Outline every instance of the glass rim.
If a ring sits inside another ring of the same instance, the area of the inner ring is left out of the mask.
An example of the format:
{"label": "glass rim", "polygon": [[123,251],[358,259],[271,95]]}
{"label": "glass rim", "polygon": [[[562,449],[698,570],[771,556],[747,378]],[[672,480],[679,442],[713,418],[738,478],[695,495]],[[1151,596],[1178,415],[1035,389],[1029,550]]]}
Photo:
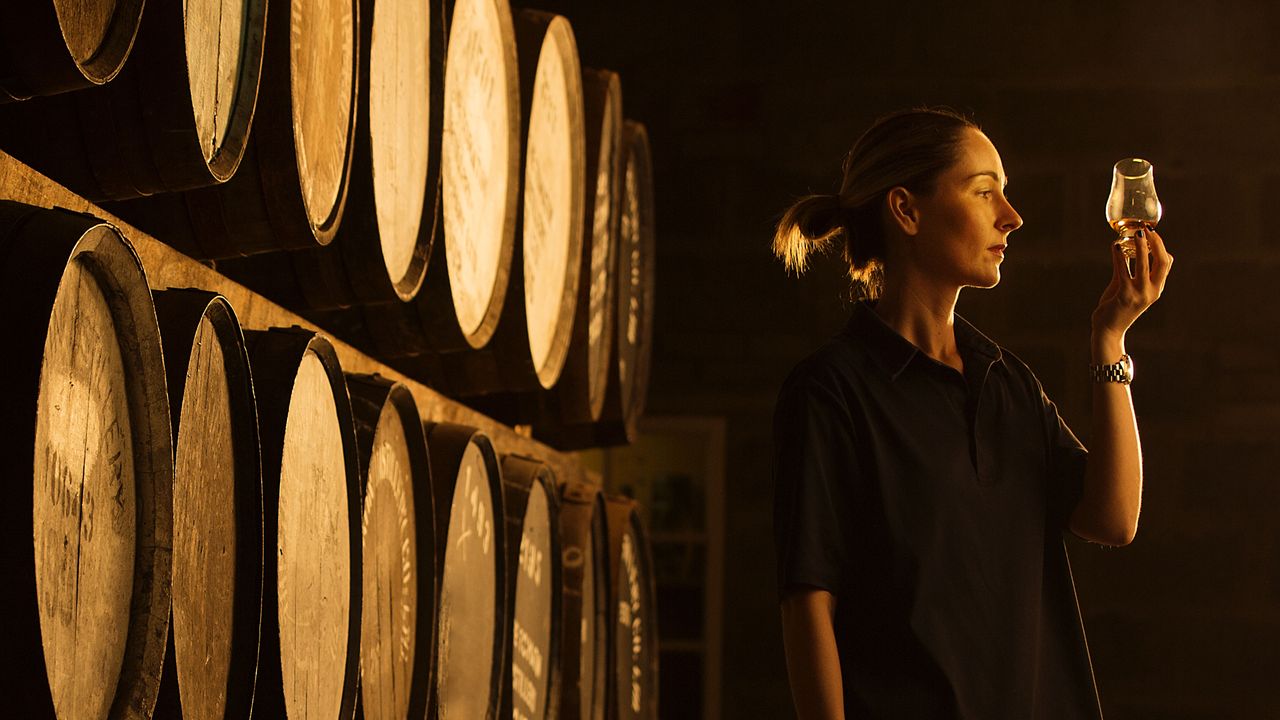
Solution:
{"label": "glass rim", "polygon": [[[1115,163],[1113,170],[1116,174],[1126,179],[1140,179],[1151,173],[1153,169],[1153,164],[1143,158],[1125,158]],[[1135,166],[1142,169],[1138,174],[1132,174],[1121,169],[1121,165]]]}

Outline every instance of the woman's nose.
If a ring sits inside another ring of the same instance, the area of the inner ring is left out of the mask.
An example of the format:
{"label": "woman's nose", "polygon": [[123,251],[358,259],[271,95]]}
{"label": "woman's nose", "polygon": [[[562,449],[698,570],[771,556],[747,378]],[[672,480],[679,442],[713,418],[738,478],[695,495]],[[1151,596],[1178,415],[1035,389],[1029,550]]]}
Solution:
{"label": "woman's nose", "polygon": [[1005,203],[1005,212],[1001,215],[999,227],[1006,232],[1011,232],[1021,227],[1023,223],[1023,219],[1021,217],[1006,198]]}

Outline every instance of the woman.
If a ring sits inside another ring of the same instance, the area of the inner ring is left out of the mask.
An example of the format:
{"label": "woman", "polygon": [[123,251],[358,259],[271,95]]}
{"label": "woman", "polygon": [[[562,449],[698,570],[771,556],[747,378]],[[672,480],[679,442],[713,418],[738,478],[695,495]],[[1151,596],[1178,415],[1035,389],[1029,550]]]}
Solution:
{"label": "woman", "polygon": [[773,246],[790,270],[803,271],[810,255],[840,241],[859,301],[845,330],[796,366],[780,392],[775,418],[775,521],[784,640],[793,695],[800,718],[1097,718],[1101,715],[1062,536],[1066,530],[1093,542],[1120,547],[1133,540],[1139,515],[1142,479],[1139,440],[1128,385],[1133,369],[1124,347],[1125,331],[1160,295],[1173,260],[1158,234],[1148,229],[1138,237],[1133,274],[1120,248],[1112,249],[1112,278],[1092,316],[1092,354],[1093,398],[1093,450],[1085,451],[1025,364],[954,314],[961,288],[996,286],[1010,236],[1023,222],[1004,194],[1006,178],[996,147],[971,121],[945,110],[911,110],[884,117],[863,134],[846,158],[840,193],[805,197],[783,214]]}

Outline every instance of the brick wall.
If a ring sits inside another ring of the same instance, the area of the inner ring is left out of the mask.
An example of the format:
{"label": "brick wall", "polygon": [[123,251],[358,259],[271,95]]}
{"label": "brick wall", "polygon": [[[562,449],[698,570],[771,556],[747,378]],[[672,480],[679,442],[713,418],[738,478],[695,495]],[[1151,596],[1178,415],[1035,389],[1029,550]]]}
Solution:
{"label": "brick wall", "polygon": [[648,123],[654,145],[659,242],[654,374],[649,406],[654,413],[722,414],[728,419],[727,531],[734,548],[726,564],[725,717],[790,717],[773,585],[769,423],[776,388],[794,363],[844,322],[843,274],[834,258],[799,280],[788,278],[767,251],[771,225],[793,195],[834,188],[841,154],[877,114],[917,103],[947,104],[973,112],[1002,152],[1012,197],[1027,224],[1012,236],[1002,284],[992,292],[965,291],[960,311],[1030,363],[1079,435],[1089,437],[1088,316],[1109,274],[1103,209],[1112,161],[1133,154],[1153,160],[1167,217],[1160,228],[1178,262],[1165,297],[1129,335],[1139,374],[1134,390],[1147,458],[1147,484],[1140,536],[1129,549],[1109,550],[1072,542],[1071,553],[1105,710],[1110,719],[1280,717],[1280,694],[1271,689],[1280,660],[1280,495],[1274,469],[1280,464],[1280,320],[1280,240],[1269,222],[1280,207],[1280,55],[1272,40],[1280,14],[1270,3],[1059,2],[867,3],[664,2],[642,3],[542,2],[574,20],[585,65],[607,65],[623,72],[626,111]]}

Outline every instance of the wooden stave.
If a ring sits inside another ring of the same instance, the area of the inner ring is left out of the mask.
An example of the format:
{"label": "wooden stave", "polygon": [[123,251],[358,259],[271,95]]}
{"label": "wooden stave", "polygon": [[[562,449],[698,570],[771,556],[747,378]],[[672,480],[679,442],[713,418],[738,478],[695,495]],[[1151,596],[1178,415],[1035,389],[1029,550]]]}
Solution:
{"label": "wooden stave", "polygon": [[239,166],[248,140],[256,105],[265,27],[266,0],[256,0],[245,5],[254,11],[248,13],[244,63],[240,70],[231,129],[212,162],[206,160],[201,149],[189,76],[183,7],[171,2],[154,3],[142,19],[131,61],[113,82],[67,95],[37,100],[7,109],[1,127],[8,126],[0,138],[7,150],[92,201],[125,200],[161,193],[205,187],[229,180]]}
{"label": "wooden stave", "polygon": [[560,523],[563,547],[566,552],[573,547],[591,546],[594,560],[593,576],[598,580],[590,590],[593,595],[595,611],[593,621],[596,625],[594,655],[596,662],[592,668],[593,688],[591,707],[583,711],[580,686],[581,668],[580,648],[585,577],[582,570],[570,563],[562,563],[564,617],[561,662],[562,686],[560,712],[563,720],[605,720],[607,693],[607,655],[610,624],[608,620],[609,554],[605,499],[598,485],[573,481],[560,483]]}
{"label": "wooden stave", "polygon": [[[550,467],[538,460],[517,455],[506,455],[502,461],[502,468],[507,534],[507,538],[522,537],[529,496],[534,483],[541,485],[548,502],[551,553],[548,562],[552,605],[550,634],[546,656],[546,675],[544,711],[543,717],[549,720],[559,716],[562,684],[560,663],[563,631],[562,571],[560,562],[561,544],[559,532],[558,484]],[[507,601],[512,621],[516,613],[516,595],[520,548],[520,542],[507,542]],[[511,692],[504,692],[500,717],[510,717],[514,700]],[[512,688],[512,661],[504,662],[504,689]]]}
{"label": "wooden stave", "polygon": [[50,95],[107,83],[116,77],[130,55],[143,14],[145,0],[125,0],[124,11],[116,13],[106,38],[88,62],[83,64],[76,61],[67,45],[62,24],[52,1],[39,0],[35,2],[5,2],[0,10],[0,72],[5,80],[0,85],[0,103],[23,100],[39,95]]}
{"label": "wooden stave", "polygon": [[[242,424],[237,425],[242,442],[237,446],[251,451],[241,458],[255,481],[251,486],[239,486],[235,494],[236,517],[246,519],[244,524],[237,523],[237,560],[236,587],[249,590],[238,594],[233,613],[233,629],[226,718],[249,718],[256,683],[263,590],[263,564],[262,475],[256,405],[244,335],[230,303],[219,294],[195,289],[171,289],[153,292],[162,339],[171,409],[174,442],[176,452],[187,375],[197,331],[202,320],[207,317],[212,321],[219,336],[239,352],[227,355],[234,383],[244,395],[232,406],[238,408]],[[175,630],[171,613],[164,670],[156,712],[157,717],[183,717],[176,663]]]}
{"label": "wooden stave", "polygon": [[[623,291],[624,279],[632,273],[621,246],[618,253],[615,277],[618,284],[615,325],[608,386],[603,410],[599,421],[586,424],[563,424],[546,414],[533,426],[534,437],[558,449],[573,450],[601,446],[631,444],[638,436],[637,423],[644,410],[648,388],[652,347],[656,250],[650,145],[644,124],[627,119],[624,132],[624,157],[639,157],[642,175],[640,179],[638,248],[642,265],[639,275],[639,290],[648,302],[643,302],[638,322],[640,327],[634,372],[625,373],[620,369],[621,335],[627,319],[627,306],[630,294]],[[621,167],[625,173],[625,160]]]}
{"label": "wooden stave", "polygon": [[[626,720],[632,718],[643,718],[647,720],[657,720],[659,703],[659,663],[655,581],[651,550],[637,502],[627,497],[606,495],[607,521],[609,532],[609,596],[611,636],[608,653],[609,665],[608,677],[609,697],[608,717],[612,720]],[[620,711],[621,699],[617,682],[618,673],[616,651],[618,621],[612,610],[618,607],[621,598],[618,590],[622,565],[621,559],[623,536],[631,534],[636,547],[637,559],[647,572],[641,583],[642,602],[647,603],[647,611],[642,618],[643,626],[648,628],[646,647],[649,654],[648,681],[643,688],[649,690],[648,705],[637,715]]]}
{"label": "wooden stave", "polygon": [[[150,537],[150,546],[138,542],[128,631],[122,669],[111,707],[111,716],[150,715],[157,697],[168,628],[171,523],[172,441],[159,333],[149,290],[140,261],[128,240],[95,218],[63,210],[44,210],[9,201],[0,201],[0,300],[9,308],[27,308],[9,315],[11,344],[0,365],[9,377],[37,378],[43,366],[45,335],[63,272],[33,273],[30,268],[62,268],[85,253],[104,275],[103,280],[128,303],[133,336],[120,339],[138,352],[142,366],[131,369],[153,379],[132,384],[128,391],[129,414],[143,425],[154,444],[149,454],[135,449],[138,482],[151,484],[152,498],[139,491],[138,513],[141,536]],[[0,684],[10,710],[32,718],[54,717],[53,699],[48,684],[35,595],[22,592],[34,588],[25,581],[0,583],[0,607],[6,617],[21,620],[7,625],[9,652],[31,660],[10,665]],[[34,384],[14,383],[8,402],[0,410],[0,424],[17,447],[34,445],[39,388]],[[3,533],[9,547],[21,547],[32,540],[33,529],[30,496],[20,491],[3,504]],[[4,555],[0,569],[6,579],[35,578],[34,556],[19,552],[16,556]],[[5,453],[0,468],[13,477],[35,469],[24,453]],[[133,294],[121,285],[122,275],[131,275]],[[92,236],[100,228],[108,229],[104,239]],[[143,525],[143,518],[151,518],[153,526]]]}
{"label": "wooden stave", "polygon": [[354,424],[345,379],[333,347],[323,335],[295,327],[245,331],[245,337],[258,400],[260,437],[262,441],[264,550],[262,617],[257,686],[254,701],[254,716],[286,718],[280,645],[277,584],[278,554],[271,544],[278,543],[279,483],[284,448],[283,444],[294,379],[307,351],[312,351],[320,358],[333,389],[342,433],[347,482],[348,526],[351,561],[349,626],[340,715],[348,718],[354,713],[359,672],[362,548],[358,541],[362,503]]}
{"label": "wooden stave", "polygon": [[[508,573],[505,549],[508,544],[505,523],[496,520],[505,516],[505,502],[501,469],[491,442],[484,433],[472,427],[450,423],[429,423],[424,424],[431,453],[434,501],[437,531],[442,537],[446,537],[458,471],[468,444],[475,443],[481,451],[487,470],[494,517],[493,529],[495,548],[495,605],[493,659],[489,708],[485,720],[493,720],[501,706],[503,691],[501,667],[505,666],[511,633],[510,614],[506,606],[505,579]],[[443,576],[446,543],[437,543],[436,572]],[[431,720],[438,718],[438,688],[433,688],[427,717]],[[437,677],[444,658],[437,657]],[[441,580],[438,576],[437,586],[442,593]]]}
{"label": "wooden stave", "polygon": [[305,250],[330,244],[342,220],[348,195],[358,107],[360,35],[358,0],[352,0],[353,44],[349,71],[352,75],[347,144],[337,197],[321,227],[313,227],[305,207],[294,132],[290,4],[284,0],[268,3],[261,76],[254,127],[235,175],[216,186],[105,204],[108,210],[191,257],[209,261],[290,250]]}
{"label": "wooden stave", "polygon": [[[362,498],[367,496],[368,475],[378,422],[384,405],[389,403],[394,406],[410,440],[409,454],[414,465],[414,505],[417,534],[418,581],[417,586],[418,607],[415,644],[415,659],[408,717],[425,717],[430,697],[434,670],[437,623],[438,591],[436,563],[435,504],[429,451],[424,430],[414,397],[404,385],[375,376],[348,374],[347,379],[355,424],[361,481]],[[361,720],[365,717],[363,705],[364,682],[362,678],[356,705],[356,719]],[[419,479],[425,480],[426,493],[420,492]]]}

